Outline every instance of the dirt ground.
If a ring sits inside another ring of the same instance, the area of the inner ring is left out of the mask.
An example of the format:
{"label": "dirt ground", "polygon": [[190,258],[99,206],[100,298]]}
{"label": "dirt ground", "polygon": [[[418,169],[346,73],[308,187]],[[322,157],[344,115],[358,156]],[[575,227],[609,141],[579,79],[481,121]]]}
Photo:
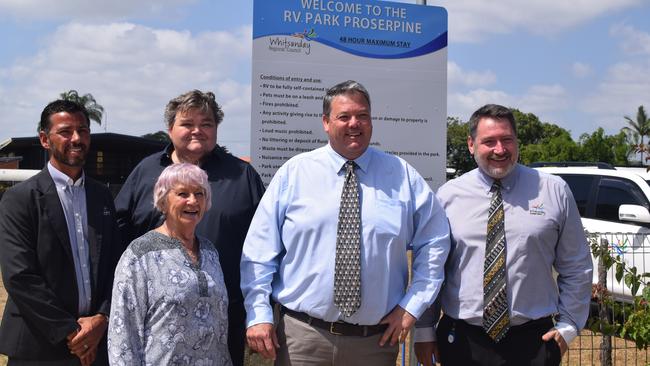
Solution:
{"label": "dirt ground", "polygon": [[[569,352],[564,358],[562,365],[595,365],[600,364],[600,357],[598,349],[601,341],[601,336],[593,335],[591,331],[583,330],[580,337],[576,341],[572,342]],[[619,339],[614,339],[614,346],[615,350],[612,354],[613,365],[646,365],[650,364],[650,351],[637,351],[633,343]],[[245,365],[249,366],[271,366],[272,362],[266,362],[256,355],[246,355]],[[0,317],[2,316],[6,300],[6,293],[0,277]],[[0,366],[6,366],[6,357],[0,354]],[[401,366],[401,354],[398,358],[396,365]]]}

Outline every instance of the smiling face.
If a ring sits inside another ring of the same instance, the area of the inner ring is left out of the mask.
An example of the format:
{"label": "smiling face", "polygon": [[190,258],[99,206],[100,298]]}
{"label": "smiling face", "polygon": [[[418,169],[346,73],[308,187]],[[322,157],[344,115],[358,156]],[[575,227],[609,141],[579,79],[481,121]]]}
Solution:
{"label": "smiling face", "polygon": [[515,166],[518,159],[518,147],[517,138],[508,120],[504,119],[496,119],[489,117],[484,117],[479,120],[477,127],[475,139],[468,137],[468,146],[470,153],[474,155],[475,160],[482,171],[494,179],[501,179],[508,175]]}
{"label": "smiling face", "polygon": [[349,160],[354,160],[363,154],[369,145],[372,133],[372,126],[370,109],[366,100],[362,94],[354,92],[336,96],[332,99],[331,106],[331,110],[329,115],[323,115],[322,121],[325,132],[328,134],[330,144],[337,153]]}
{"label": "smiling face", "polygon": [[202,187],[182,184],[176,184],[167,194],[164,213],[166,221],[175,226],[190,226],[194,227],[201,221],[206,209],[206,194]]}
{"label": "smiling face", "polygon": [[192,163],[196,163],[213,150],[216,144],[217,136],[217,126],[212,113],[205,113],[198,109],[190,109],[186,111],[177,113],[174,122],[168,132],[174,148],[174,152],[179,161],[183,161]]}
{"label": "smiling face", "polygon": [[85,162],[90,143],[90,129],[87,121],[83,113],[79,112],[74,113],[62,112],[52,114],[49,118],[49,131],[39,131],[39,139],[42,146],[49,151],[50,157],[50,163],[57,169],[73,179],[77,179],[81,174],[81,170]]}

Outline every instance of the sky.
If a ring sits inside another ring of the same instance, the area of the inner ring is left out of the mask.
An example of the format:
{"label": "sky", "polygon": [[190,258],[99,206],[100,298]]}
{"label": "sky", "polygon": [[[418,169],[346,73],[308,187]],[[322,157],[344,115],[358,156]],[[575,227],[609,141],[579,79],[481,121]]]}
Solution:
{"label": "sky", "polygon": [[[91,93],[106,111],[102,126],[92,125],[93,131],[140,135],[165,129],[163,118],[164,107],[171,98],[191,89],[212,90],[225,111],[225,118],[218,131],[218,142],[238,156],[249,156],[250,140],[252,0],[234,1],[212,0],[56,0],[0,0],[0,143],[11,137],[34,136],[42,108],[64,91],[75,89],[81,94]],[[650,0],[449,0],[429,1],[427,5],[444,6],[449,13],[448,52],[448,115],[466,121],[474,110],[486,103],[497,103],[535,114],[544,122],[554,123],[570,131],[576,141],[582,133],[591,133],[601,126],[607,134],[614,134],[626,125],[624,116],[636,117],[637,108],[642,104],[650,111]]]}

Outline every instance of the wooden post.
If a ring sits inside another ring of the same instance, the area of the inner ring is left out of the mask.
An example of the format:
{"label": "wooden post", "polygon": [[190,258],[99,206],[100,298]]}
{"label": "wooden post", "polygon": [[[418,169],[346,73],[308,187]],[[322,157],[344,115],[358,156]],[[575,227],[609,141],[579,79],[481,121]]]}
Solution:
{"label": "wooden post", "polygon": [[[598,314],[600,321],[600,326],[602,337],[600,348],[600,357],[602,366],[612,366],[612,337],[604,332],[603,325],[610,325],[608,310],[607,306],[605,302],[605,298],[607,295],[607,270],[603,263],[602,254],[598,261],[598,284],[599,292],[597,297],[598,307]],[[609,253],[608,239],[600,237],[600,247],[601,253]]]}

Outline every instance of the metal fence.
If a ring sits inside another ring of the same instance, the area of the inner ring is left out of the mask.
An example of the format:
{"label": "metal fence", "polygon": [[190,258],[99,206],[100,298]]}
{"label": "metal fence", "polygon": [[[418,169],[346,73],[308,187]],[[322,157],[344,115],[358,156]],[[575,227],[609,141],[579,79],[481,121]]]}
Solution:
{"label": "metal fence", "polygon": [[[568,352],[563,356],[562,365],[650,365],[650,350],[638,350],[634,342],[614,336],[609,336],[583,328],[580,334],[570,345]],[[594,299],[590,316],[590,321],[597,320],[617,321],[622,324],[634,309],[632,292],[623,284],[616,281],[615,269],[606,270],[594,259]],[[638,274],[650,272],[650,229],[634,233],[589,233],[590,237],[603,247],[607,248],[614,256],[619,256],[630,267],[635,267]],[[408,342],[402,345],[397,365],[406,366],[419,365],[414,357],[412,343]],[[613,306],[605,304],[601,301],[603,294],[609,294],[615,302]],[[641,287],[636,295],[642,291]]]}

